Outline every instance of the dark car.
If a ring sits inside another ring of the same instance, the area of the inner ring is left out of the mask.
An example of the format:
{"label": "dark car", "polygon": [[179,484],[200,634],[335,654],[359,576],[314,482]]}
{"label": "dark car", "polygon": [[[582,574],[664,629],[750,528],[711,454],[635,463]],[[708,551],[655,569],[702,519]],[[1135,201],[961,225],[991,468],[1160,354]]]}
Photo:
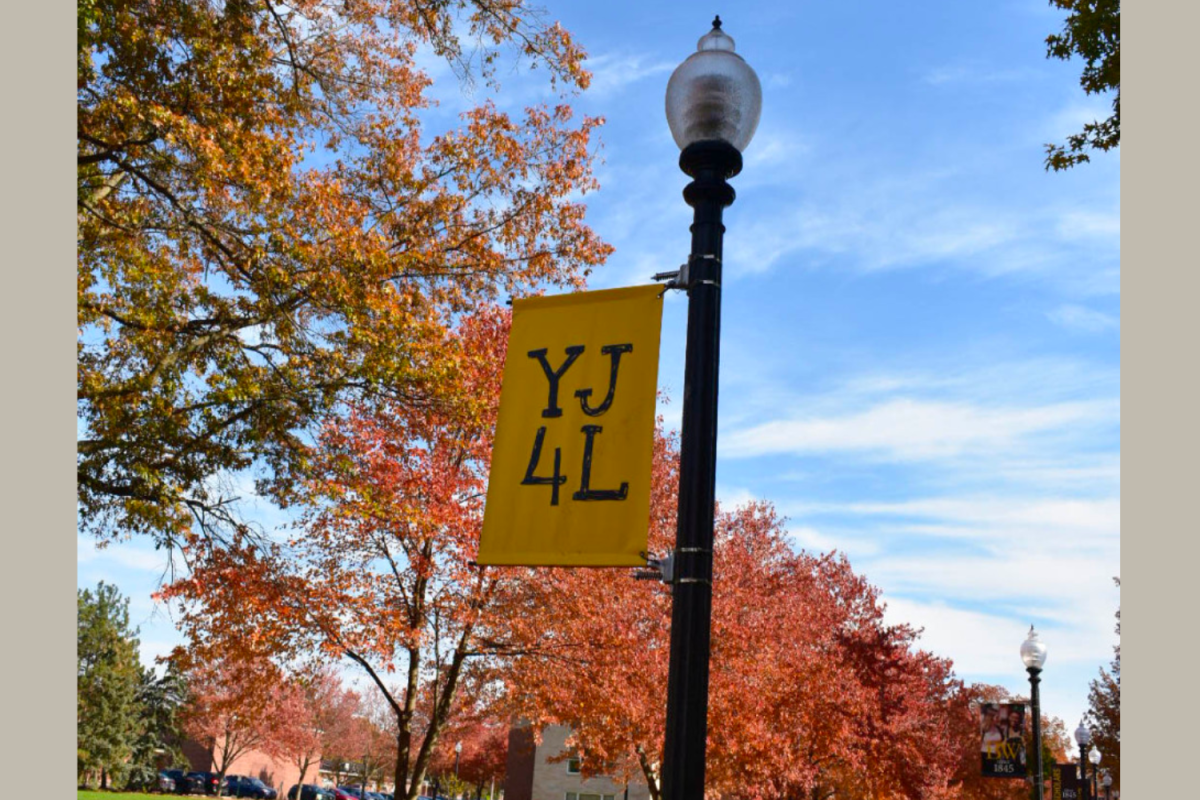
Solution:
{"label": "dark car", "polygon": [[175,783],[174,779],[167,775],[165,771],[159,771],[155,779],[154,790],[161,793],[174,793],[175,789]]}
{"label": "dark car", "polygon": [[[300,789],[299,796],[299,800],[334,800],[334,794],[329,790],[315,785],[305,784]],[[287,800],[297,800],[297,786],[293,785],[287,792]]]}
{"label": "dark car", "polygon": [[177,794],[199,794],[205,791],[202,779],[192,777],[193,773],[186,773],[182,770],[176,769],[165,770],[160,774],[174,781],[174,786],[173,791]]}
{"label": "dark car", "polygon": [[212,795],[218,795],[219,777],[217,773],[211,772],[188,772],[188,777],[193,777],[199,780],[202,787],[201,793]]}
{"label": "dark car", "polygon": [[273,800],[276,796],[276,791],[257,778],[235,775],[226,776],[225,795],[235,797],[255,798],[259,800]]}

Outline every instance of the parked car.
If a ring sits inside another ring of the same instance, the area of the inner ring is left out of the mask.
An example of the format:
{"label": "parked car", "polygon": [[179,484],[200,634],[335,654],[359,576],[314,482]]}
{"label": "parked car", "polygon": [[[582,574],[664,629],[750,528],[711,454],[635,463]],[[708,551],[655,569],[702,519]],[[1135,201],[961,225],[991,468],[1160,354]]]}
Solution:
{"label": "parked car", "polygon": [[257,800],[274,800],[276,796],[276,791],[257,778],[237,775],[231,775],[226,777],[225,795],[234,797],[257,798]]}
{"label": "parked car", "polygon": [[187,773],[189,777],[193,777],[199,780],[202,787],[201,793],[212,795],[218,795],[218,789],[219,777],[217,773],[196,771]]}
{"label": "parked car", "polygon": [[[299,800],[335,800],[335,794],[331,790],[310,784],[305,784],[300,788],[299,795]],[[297,800],[298,787],[294,785],[287,791],[287,800]]]}
{"label": "parked car", "polygon": [[156,777],[155,786],[155,790],[161,793],[174,793],[175,789],[175,782],[173,778],[168,775],[165,771],[159,771]]}
{"label": "parked car", "polygon": [[194,773],[186,773],[182,770],[178,769],[172,769],[168,770],[164,770],[161,774],[173,781],[174,786],[172,791],[177,794],[200,794],[205,792],[203,781],[199,778],[193,777]]}

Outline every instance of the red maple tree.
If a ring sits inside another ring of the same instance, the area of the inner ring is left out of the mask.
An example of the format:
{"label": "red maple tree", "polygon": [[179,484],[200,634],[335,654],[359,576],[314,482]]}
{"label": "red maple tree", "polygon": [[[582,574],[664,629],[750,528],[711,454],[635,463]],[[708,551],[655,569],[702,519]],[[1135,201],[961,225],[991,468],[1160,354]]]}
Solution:
{"label": "red maple tree", "polygon": [[273,757],[282,757],[298,730],[294,724],[297,707],[295,688],[268,664],[249,664],[238,660],[220,659],[197,661],[177,649],[174,658],[187,666],[188,701],[181,713],[182,729],[187,736],[210,749],[214,771],[218,774],[218,787],[223,788],[226,774],[233,762],[250,751],[259,751]]}
{"label": "red maple tree", "polygon": [[[949,662],[916,649],[916,632],[905,626],[886,626],[878,593],[837,554],[818,557],[792,549],[781,519],[768,504],[756,503],[717,514],[714,548],[714,585],[707,786],[730,797],[771,798],[854,796],[933,797],[945,789],[955,762],[947,707],[954,685]],[[530,647],[505,674],[509,690],[500,706],[538,727],[553,723],[569,725],[584,775],[605,772],[625,781],[639,773],[658,800],[658,765],[663,737],[670,617],[670,590],[659,582],[634,581],[628,572],[593,570],[539,570],[525,573],[526,607],[533,611],[515,631]],[[668,552],[674,539],[678,452],[674,438],[659,435],[654,455],[650,550]]]}
{"label": "red maple tree", "polygon": [[307,471],[311,477],[294,496],[303,518],[290,541],[269,546],[209,548],[195,552],[192,575],[169,588],[165,594],[185,601],[184,623],[200,653],[223,647],[231,630],[254,631],[237,651],[239,658],[287,663],[317,653],[348,659],[365,671],[386,709],[389,747],[375,747],[369,759],[378,760],[385,749],[392,754],[391,774],[401,795],[414,800],[438,750],[444,731],[460,710],[459,696],[465,686],[486,686],[507,654],[510,627],[521,611],[513,608],[515,578],[475,566],[484,494],[509,318],[507,310],[487,306],[462,317],[441,343],[441,357],[455,364],[439,403],[385,402],[348,404],[339,423],[323,429]]}

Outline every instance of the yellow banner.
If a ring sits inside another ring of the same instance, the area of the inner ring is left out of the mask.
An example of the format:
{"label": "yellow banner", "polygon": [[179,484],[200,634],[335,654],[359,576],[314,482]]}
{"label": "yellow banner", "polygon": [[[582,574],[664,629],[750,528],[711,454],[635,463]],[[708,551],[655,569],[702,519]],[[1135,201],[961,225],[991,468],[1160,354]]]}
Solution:
{"label": "yellow banner", "polygon": [[662,287],[646,286],[515,300],[502,388],[478,563],[492,565],[573,566],[644,566],[649,519],[649,496],[662,308]]}

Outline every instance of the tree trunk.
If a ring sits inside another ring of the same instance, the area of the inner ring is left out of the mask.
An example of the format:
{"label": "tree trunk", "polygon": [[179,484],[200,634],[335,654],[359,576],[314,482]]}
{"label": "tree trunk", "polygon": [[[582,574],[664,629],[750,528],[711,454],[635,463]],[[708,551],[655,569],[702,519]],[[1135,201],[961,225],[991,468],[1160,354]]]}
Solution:
{"label": "tree trunk", "polygon": [[296,800],[303,800],[300,796],[302,793],[302,788],[304,784],[304,780],[309,764],[310,766],[311,759],[305,759],[304,763],[300,767],[299,776],[297,782],[297,796]]}
{"label": "tree trunk", "polygon": [[107,790],[108,786],[107,777],[107,773],[106,768],[102,767],[100,777],[100,790]]}

